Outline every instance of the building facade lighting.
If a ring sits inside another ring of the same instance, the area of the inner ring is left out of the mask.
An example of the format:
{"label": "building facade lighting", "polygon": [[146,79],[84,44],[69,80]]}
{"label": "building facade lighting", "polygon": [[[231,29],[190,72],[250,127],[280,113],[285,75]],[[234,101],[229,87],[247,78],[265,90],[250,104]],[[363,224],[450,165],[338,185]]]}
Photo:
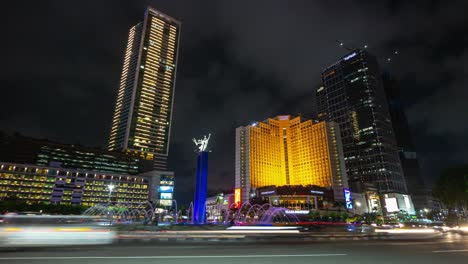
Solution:
{"label": "building facade lighting", "polygon": [[130,29],[121,76],[108,145],[108,150],[123,150],[150,159],[154,159],[154,168],[158,170],[166,170],[167,156],[168,156],[176,73],[178,49],[181,23],[149,6],[145,14],[144,20]]}

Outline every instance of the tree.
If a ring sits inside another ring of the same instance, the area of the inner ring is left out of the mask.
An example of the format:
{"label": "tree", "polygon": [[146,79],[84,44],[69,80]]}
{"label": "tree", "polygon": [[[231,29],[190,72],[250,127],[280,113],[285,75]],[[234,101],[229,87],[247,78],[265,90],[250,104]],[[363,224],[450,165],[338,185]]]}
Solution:
{"label": "tree", "polygon": [[58,204],[34,203],[29,203],[14,196],[9,196],[0,201],[0,213],[11,212],[40,212],[50,214],[74,215],[78,215],[83,213],[87,208],[87,207],[80,205]]}
{"label": "tree", "polygon": [[371,224],[377,222],[377,214],[375,213],[364,213],[363,216],[362,216],[366,224]]}
{"label": "tree", "polygon": [[439,178],[436,182],[433,188],[433,196],[437,198],[443,202],[449,209],[461,209],[466,210],[468,206],[468,165],[463,165],[461,166],[453,167],[445,169],[441,174]]}

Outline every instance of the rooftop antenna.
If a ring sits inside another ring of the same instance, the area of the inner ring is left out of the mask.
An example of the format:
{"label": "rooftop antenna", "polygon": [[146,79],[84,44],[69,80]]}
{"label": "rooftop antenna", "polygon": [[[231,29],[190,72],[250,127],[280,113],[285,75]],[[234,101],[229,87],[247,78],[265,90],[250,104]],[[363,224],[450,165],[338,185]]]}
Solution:
{"label": "rooftop antenna", "polygon": [[[398,50],[394,50],[390,56],[387,56],[385,57],[380,54],[373,54],[375,55],[379,58],[383,59],[386,63],[389,63],[393,61],[399,55],[399,51]],[[347,50],[347,51],[351,51],[355,49],[355,48],[345,45],[346,44],[342,41],[338,40],[335,41],[338,43],[339,47],[341,47]],[[369,45],[367,44],[365,44],[358,48],[360,48],[364,50],[368,50],[369,49]]]}
{"label": "rooftop antenna", "polygon": [[344,44],[345,43],[339,40],[336,40],[336,41],[340,47],[341,47],[347,50],[348,51],[352,51],[353,49],[352,47],[348,47],[348,46]]}
{"label": "rooftop antenna", "polygon": [[392,55],[387,57],[386,60],[387,62],[391,62],[395,57],[399,55],[399,54],[398,50],[395,50]]}

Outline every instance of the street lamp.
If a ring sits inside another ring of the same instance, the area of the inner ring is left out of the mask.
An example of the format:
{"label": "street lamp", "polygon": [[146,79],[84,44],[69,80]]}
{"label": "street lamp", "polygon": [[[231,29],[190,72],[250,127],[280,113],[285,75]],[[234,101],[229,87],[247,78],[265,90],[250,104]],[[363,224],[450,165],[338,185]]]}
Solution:
{"label": "street lamp", "polygon": [[111,183],[107,186],[107,187],[109,191],[109,195],[108,200],[109,200],[108,204],[109,202],[108,209],[108,216],[110,217],[109,222],[109,226],[113,225],[112,224],[112,215],[110,214],[109,213],[110,208],[111,204],[111,198],[112,192],[115,187],[116,186]]}
{"label": "street lamp", "polygon": [[109,205],[111,202],[111,198],[112,192],[115,187],[116,186],[112,184],[108,184],[110,185],[107,185],[107,187],[109,191],[109,195],[108,199],[109,201]]}

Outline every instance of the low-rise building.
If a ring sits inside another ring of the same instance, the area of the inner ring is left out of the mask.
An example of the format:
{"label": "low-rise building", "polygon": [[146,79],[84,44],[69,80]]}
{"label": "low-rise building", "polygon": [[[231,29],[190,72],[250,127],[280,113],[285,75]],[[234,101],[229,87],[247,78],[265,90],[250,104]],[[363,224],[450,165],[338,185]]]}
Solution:
{"label": "low-rise building", "polygon": [[216,196],[206,198],[206,210],[207,218],[206,218],[208,222],[221,222],[225,221],[228,217],[230,209],[234,209],[234,194],[225,194],[221,193]]}
{"label": "low-rise building", "polygon": [[148,201],[157,204],[172,205],[172,195],[174,188],[174,172],[151,171],[141,175],[135,175],[99,172],[89,170],[75,169],[27,164],[10,163],[0,162],[0,200],[9,197],[15,197],[29,203],[76,204],[87,206],[93,206],[102,203],[115,202],[122,203],[135,207]]}
{"label": "low-rise building", "polygon": [[326,188],[318,186],[303,186],[299,185],[297,186],[268,186],[256,189],[256,198],[263,202],[267,202],[277,207],[282,207],[294,210],[318,210],[333,206],[334,202],[334,194],[333,189]]}

